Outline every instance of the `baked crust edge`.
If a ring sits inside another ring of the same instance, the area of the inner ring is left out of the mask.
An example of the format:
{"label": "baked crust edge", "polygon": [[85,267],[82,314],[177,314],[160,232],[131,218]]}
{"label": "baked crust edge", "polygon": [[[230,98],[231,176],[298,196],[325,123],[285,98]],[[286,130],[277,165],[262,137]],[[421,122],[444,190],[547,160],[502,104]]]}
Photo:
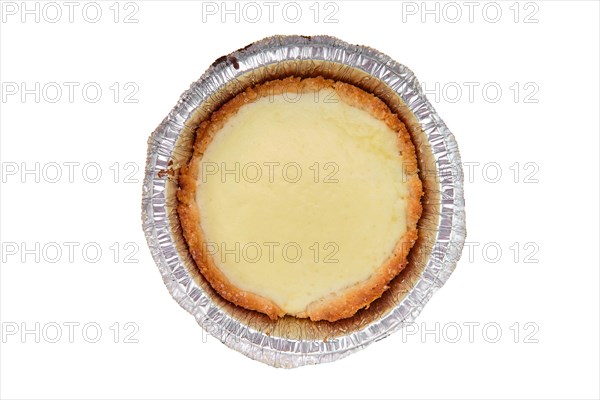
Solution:
{"label": "baked crust edge", "polygon": [[419,179],[415,148],[407,129],[397,115],[393,113],[381,99],[353,85],[320,77],[309,78],[290,77],[280,80],[273,80],[247,89],[227,102],[211,115],[210,119],[202,122],[197,129],[192,156],[188,164],[181,168],[179,174],[179,186],[177,193],[178,204],[177,209],[184,237],[194,261],[202,274],[213,288],[225,299],[239,306],[266,314],[274,320],[287,313],[269,299],[251,292],[242,290],[231,283],[207,253],[204,244],[205,240],[200,223],[201,216],[196,203],[196,196],[198,173],[201,160],[206,149],[214,137],[230,116],[235,115],[240,108],[263,97],[287,93],[302,93],[313,92],[328,88],[334,90],[343,101],[350,105],[368,112],[376,118],[383,121],[397,133],[399,150],[402,155],[404,171],[409,191],[407,201],[406,220],[407,230],[399,240],[392,254],[367,280],[326,296],[309,304],[304,312],[293,315],[300,318],[309,318],[314,321],[325,320],[332,322],[353,316],[359,309],[366,308],[389,288],[388,284],[406,267],[408,255],[418,236],[417,224],[422,212],[422,208],[420,200],[423,193],[421,180]]}

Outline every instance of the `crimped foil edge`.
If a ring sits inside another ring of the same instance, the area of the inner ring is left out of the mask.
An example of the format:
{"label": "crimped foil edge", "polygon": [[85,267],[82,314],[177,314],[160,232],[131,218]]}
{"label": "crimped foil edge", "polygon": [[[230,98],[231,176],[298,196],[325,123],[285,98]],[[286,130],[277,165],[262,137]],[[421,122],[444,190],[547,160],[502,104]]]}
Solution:
{"label": "crimped foil edge", "polygon": [[[177,104],[152,134],[149,140],[142,199],[142,222],[148,245],[166,286],[173,297],[181,306],[193,315],[202,327],[225,344],[251,358],[273,366],[288,368],[333,361],[344,357],[401,329],[405,324],[413,322],[433,293],[445,283],[454,269],[466,237],[462,171],[460,157],[454,137],[422,92],[421,87],[412,71],[376,50],[365,46],[351,45],[330,36],[275,36],[264,39],[231,54],[214,64],[182,95]],[[175,247],[167,213],[166,185],[167,177],[159,172],[168,170],[173,149],[186,121],[210,94],[209,88],[217,89],[231,80],[256,68],[288,59],[300,58],[333,61],[352,66],[378,78],[394,90],[417,118],[433,149],[439,176],[441,206],[439,226],[434,247],[437,255],[429,259],[426,267],[415,286],[392,311],[360,330],[324,341],[305,341],[275,337],[243,325],[220,310],[186,272],[183,262]],[[214,325],[221,328],[215,334]]]}

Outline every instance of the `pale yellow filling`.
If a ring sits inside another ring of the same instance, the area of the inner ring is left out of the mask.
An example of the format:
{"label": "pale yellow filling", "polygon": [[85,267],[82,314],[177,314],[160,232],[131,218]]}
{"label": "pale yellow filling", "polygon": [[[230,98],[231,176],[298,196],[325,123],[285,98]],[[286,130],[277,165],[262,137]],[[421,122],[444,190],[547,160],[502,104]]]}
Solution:
{"label": "pale yellow filling", "polygon": [[406,212],[408,191],[396,134],[384,123],[369,114],[342,101],[333,90],[325,89],[315,93],[277,95],[263,98],[242,108],[228,120],[207,148],[201,163],[196,200],[201,214],[201,226],[206,238],[206,251],[233,285],[271,300],[289,314],[301,314],[310,303],[366,280],[388,259],[401,236],[406,230]]}

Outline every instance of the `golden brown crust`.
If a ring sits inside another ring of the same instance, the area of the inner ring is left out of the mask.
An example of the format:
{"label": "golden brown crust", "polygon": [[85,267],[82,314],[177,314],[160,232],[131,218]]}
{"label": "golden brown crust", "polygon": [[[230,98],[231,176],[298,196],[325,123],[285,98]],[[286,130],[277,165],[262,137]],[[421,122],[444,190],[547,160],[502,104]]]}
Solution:
{"label": "golden brown crust", "polygon": [[423,210],[420,201],[422,194],[422,185],[419,179],[414,145],[405,126],[395,114],[378,98],[352,85],[320,77],[301,79],[294,76],[281,80],[274,80],[247,89],[226,103],[218,110],[212,114],[210,119],[201,123],[197,130],[193,155],[188,165],[180,170],[177,196],[179,203],[177,208],[184,235],[193,258],[204,277],[221,296],[237,305],[267,314],[272,320],[282,316],[286,313],[272,301],[256,294],[242,290],[231,284],[215,263],[204,247],[205,240],[200,224],[200,216],[196,201],[196,192],[199,166],[204,153],[214,136],[222,127],[229,117],[235,114],[243,106],[263,97],[277,95],[283,93],[298,93],[315,92],[325,88],[333,89],[344,102],[368,112],[375,117],[383,121],[397,133],[399,150],[402,155],[409,191],[407,202],[407,231],[399,240],[392,255],[370,278],[365,281],[311,303],[303,313],[296,315],[303,318],[307,317],[314,321],[323,320],[334,321],[352,316],[360,309],[368,306],[383,294],[391,280],[400,273],[406,265],[409,252],[417,238],[417,223]]}

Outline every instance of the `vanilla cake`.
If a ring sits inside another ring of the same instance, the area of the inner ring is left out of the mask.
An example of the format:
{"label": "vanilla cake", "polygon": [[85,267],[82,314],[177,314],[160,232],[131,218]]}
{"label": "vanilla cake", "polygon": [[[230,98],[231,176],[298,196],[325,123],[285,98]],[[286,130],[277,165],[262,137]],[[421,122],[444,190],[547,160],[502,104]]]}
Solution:
{"label": "vanilla cake", "polygon": [[302,79],[292,77],[268,82],[247,89],[223,105],[198,127],[191,160],[179,172],[178,211],[184,236],[193,259],[204,277],[221,296],[236,305],[263,313],[274,319],[287,315],[315,320],[334,321],[352,316],[381,296],[390,282],[406,266],[408,254],[417,237],[417,223],[421,214],[422,185],[418,175],[415,148],[404,124],[379,98],[353,85],[320,77]]}

